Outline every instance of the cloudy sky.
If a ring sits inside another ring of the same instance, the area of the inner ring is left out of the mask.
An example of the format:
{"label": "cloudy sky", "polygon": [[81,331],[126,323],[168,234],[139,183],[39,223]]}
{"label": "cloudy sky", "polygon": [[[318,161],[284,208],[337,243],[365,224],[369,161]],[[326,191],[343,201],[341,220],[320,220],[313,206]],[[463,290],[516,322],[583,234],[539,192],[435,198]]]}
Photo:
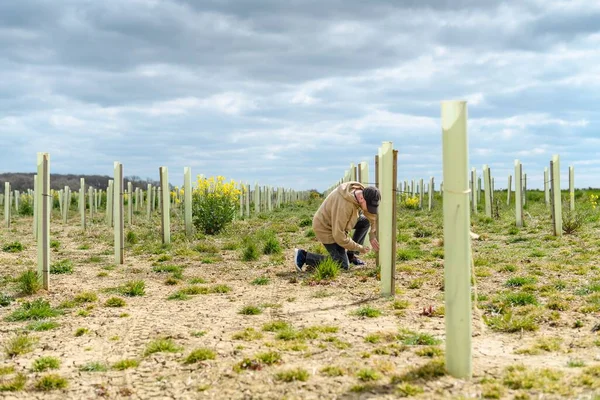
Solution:
{"label": "cloudy sky", "polygon": [[531,186],[542,186],[543,169],[554,154],[560,154],[564,180],[568,165],[575,165],[577,187],[600,186],[600,1],[522,0],[511,2],[472,0],[75,0],[4,0],[0,2],[0,134],[4,147],[0,160],[0,172],[34,171],[37,151],[50,152],[52,172],[112,174],[112,161],[122,161],[126,174],[158,179],[158,166],[168,165],[173,184],[181,184],[184,166],[191,166],[194,174],[221,175],[250,182],[322,190],[341,177],[351,162],[369,161],[373,172],[373,158],[382,141],[392,141],[399,152],[399,179],[441,177],[441,143],[440,100],[459,99],[468,100],[470,163],[478,169],[488,163],[499,187],[504,187],[516,157],[522,161]]}

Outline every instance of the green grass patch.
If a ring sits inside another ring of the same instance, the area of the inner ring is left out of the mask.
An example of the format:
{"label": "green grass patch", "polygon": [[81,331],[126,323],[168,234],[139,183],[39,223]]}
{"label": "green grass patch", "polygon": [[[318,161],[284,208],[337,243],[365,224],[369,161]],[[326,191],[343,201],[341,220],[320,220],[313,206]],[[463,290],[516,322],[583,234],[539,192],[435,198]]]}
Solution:
{"label": "green grass patch", "polygon": [[213,350],[206,348],[199,348],[192,351],[184,360],[184,364],[192,364],[203,361],[209,360],[213,360],[216,358],[216,354]]}
{"label": "green grass patch", "polygon": [[415,332],[407,329],[402,329],[399,334],[398,338],[403,344],[408,345],[428,345],[428,346],[440,344],[441,340],[435,338],[431,335],[426,333]]}
{"label": "green grass patch", "polygon": [[16,241],[15,242],[11,242],[4,245],[3,245],[2,249],[4,252],[15,253],[23,251],[24,247],[20,242]]}
{"label": "green grass patch", "polygon": [[58,358],[50,356],[43,356],[33,361],[31,369],[35,372],[43,372],[48,370],[59,369],[60,367],[60,361]]}
{"label": "green grass patch", "polygon": [[139,361],[135,359],[123,359],[113,364],[111,368],[114,370],[116,370],[120,371],[132,368],[135,368],[139,366]]}
{"label": "green grass patch", "polygon": [[381,377],[378,372],[374,370],[369,368],[359,370],[356,374],[356,377],[360,380],[364,382],[367,382],[379,380]]}
{"label": "green grass patch", "polygon": [[24,302],[19,309],[15,310],[4,319],[10,322],[16,321],[33,320],[41,320],[55,317],[62,314],[62,311],[51,307],[49,302],[41,298],[40,298],[30,302]]}
{"label": "green grass patch", "polygon": [[90,332],[89,331],[87,328],[80,327],[79,329],[78,327],[74,334],[75,337],[79,337],[84,335]]}
{"label": "green grass patch", "polygon": [[242,254],[242,260],[245,261],[255,261],[259,259],[260,255],[257,246],[254,242],[249,242],[246,246]]}
{"label": "green grass patch", "polygon": [[276,332],[288,329],[291,329],[291,325],[288,322],[280,320],[275,321],[269,322],[263,325],[262,330],[265,331],[272,332]]}
{"label": "green grass patch", "polygon": [[35,321],[28,324],[25,328],[26,330],[33,331],[46,331],[51,330],[58,327],[59,325],[58,323],[54,321],[41,320],[39,321]]}
{"label": "green grass patch", "polygon": [[361,317],[373,318],[378,317],[382,315],[381,311],[375,308],[369,306],[365,306],[358,309],[352,313],[353,315]]}
{"label": "green grass patch", "polygon": [[16,279],[17,288],[19,292],[24,295],[31,295],[36,293],[42,288],[42,284],[39,276],[36,270],[32,269],[28,269],[18,276]]}
{"label": "green grass patch", "polygon": [[39,391],[50,391],[55,390],[64,389],[68,387],[68,381],[63,377],[59,375],[55,374],[49,374],[43,376],[38,379],[34,385],[35,389]]}
{"label": "green grass patch", "polygon": [[260,339],[264,336],[259,332],[254,329],[255,328],[250,327],[246,328],[242,331],[237,332],[232,335],[232,339],[235,340],[253,341],[254,340]]}
{"label": "green grass patch", "polygon": [[147,356],[156,353],[176,353],[182,350],[182,347],[178,346],[172,339],[166,338],[160,338],[149,343],[144,351],[144,355]]}
{"label": "green grass patch", "polygon": [[16,392],[20,391],[24,389],[27,381],[27,377],[22,373],[18,373],[16,376],[9,380],[0,380],[0,392]]}
{"label": "green grass patch", "polygon": [[269,255],[270,254],[280,254],[282,251],[281,246],[278,239],[274,236],[269,236],[265,242],[263,250],[263,254]]}
{"label": "green grass patch", "polygon": [[270,283],[270,279],[267,277],[256,277],[251,283],[251,284],[256,285],[267,285]]}
{"label": "green grass patch", "polygon": [[297,369],[292,369],[284,371],[281,371],[275,374],[275,379],[279,381],[288,382],[300,381],[304,382],[309,379],[309,373],[305,369],[299,368],[295,368]]}
{"label": "green grass patch", "polygon": [[232,289],[228,286],[224,284],[218,284],[211,287],[210,290],[211,293],[222,294],[229,293]]}
{"label": "green grass patch", "polygon": [[528,277],[516,277],[510,278],[505,282],[504,286],[509,287],[520,287],[526,285],[534,284],[538,281],[535,277],[531,277],[527,276]]}
{"label": "green grass patch", "polygon": [[338,276],[340,271],[340,267],[338,263],[329,257],[328,257],[316,265],[313,272],[312,277],[315,281],[327,281],[334,280]]}
{"label": "green grass patch", "polygon": [[244,306],[238,313],[244,315],[257,315],[262,313],[262,312],[261,308],[253,305],[246,305],[248,306]]}
{"label": "green grass patch", "polygon": [[126,304],[125,300],[119,297],[112,297],[108,299],[107,299],[105,303],[103,304],[107,307],[122,307],[126,306]]}
{"label": "green grass patch", "polygon": [[17,334],[17,335],[7,340],[7,341],[4,345],[4,351],[8,358],[12,358],[18,355],[24,354],[32,351],[34,346],[38,340],[25,334]]}
{"label": "green grass patch", "polygon": [[143,296],[145,293],[145,282],[142,280],[135,280],[133,281],[129,281],[119,288],[120,293],[126,296],[132,297],[137,296]]}
{"label": "green grass patch", "polygon": [[50,270],[50,274],[72,274],[73,272],[73,264],[72,260],[64,259],[52,264],[51,265]]}
{"label": "green grass patch", "polygon": [[108,366],[106,364],[99,362],[89,362],[79,367],[79,370],[83,372],[104,372],[108,370]]}

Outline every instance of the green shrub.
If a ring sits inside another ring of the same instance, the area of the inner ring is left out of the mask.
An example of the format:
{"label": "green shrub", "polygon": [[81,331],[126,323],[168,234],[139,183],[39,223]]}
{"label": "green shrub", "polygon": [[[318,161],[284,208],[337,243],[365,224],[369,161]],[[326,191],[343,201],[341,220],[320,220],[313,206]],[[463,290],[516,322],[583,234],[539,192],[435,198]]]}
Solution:
{"label": "green shrub", "polygon": [[51,263],[50,272],[52,274],[69,274],[73,273],[73,262],[67,259],[64,259],[52,264]]}
{"label": "green shrub", "polygon": [[13,379],[9,380],[4,380],[0,381],[0,392],[15,392],[23,390],[27,381],[27,377],[22,373],[18,373]]}
{"label": "green shrub", "polygon": [[233,181],[226,183],[222,176],[198,179],[197,186],[192,195],[192,206],[193,220],[194,224],[198,230],[206,234],[216,234],[222,231],[233,219],[238,204],[240,192],[235,186]]}
{"label": "green shrub", "polygon": [[5,354],[10,358],[14,357],[21,354],[27,353],[33,350],[33,346],[37,341],[37,339],[31,337],[26,334],[17,334],[16,336],[10,339],[5,343],[4,348]]}
{"label": "green shrub", "polygon": [[112,369],[121,371],[126,369],[133,368],[137,367],[139,365],[139,361],[135,359],[125,359],[117,362],[112,365]]}
{"label": "green shrub", "polygon": [[107,299],[104,305],[107,307],[124,307],[126,304],[125,300],[121,298],[117,297],[112,297],[108,299]]}
{"label": "green shrub", "polygon": [[17,241],[5,244],[2,248],[3,251],[6,252],[14,253],[23,251],[24,247],[23,246],[20,242]]}
{"label": "green shrub", "polygon": [[132,297],[137,296],[143,296],[145,293],[145,282],[142,280],[138,280],[136,281],[129,281],[124,284],[119,290],[121,294]]}
{"label": "green shrub", "polygon": [[256,285],[265,285],[269,284],[270,280],[268,277],[256,277],[251,283],[251,284]]}
{"label": "green shrub", "polygon": [[54,239],[51,239],[50,242],[50,248],[54,250],[58,250],[60,247],[60,242]]}
{"label": "green shrub", "polygon": [[301,368],[294,369],[280,372],[275,375],[275,379],[285,382],[302,381],[302,382],[307,381],[309,377],[309,373],[305,370]]}
{"label": "green shrub", "polygon": [[54,374],[51,374],[40,377],[34,386],[36,390],[43,391],[48,391],[67,388],[69,382],[64,378],[58,375]]}
{"label": "green shrub", "polygon": [[5,307],[11,304],[14,299],[12,296],[7,295],[3,293],[0,293],[0,307]]}
{"label": "green shrub", "polygon": [[312,278],[317,281],[333,280],[339,275],[340,269],[339,263],[335,261],[329,257],[328,257],[315,266]]}
{"label": "green shrub", "polygon": [[250,305],[246,306],[244,306],[239,312],[239,314],[246,315],[257,315],[262,313],[262,312],[261,308],[256,306]]}
{"label": "green shrub", "polygon": [[124,242],[131,245],[138,243],[138,239],[136,233],[133,231],[127,231]]}
{"label": "green shrub", "polygon": [[60,366],[60,361],[58,358],[50,356],[44,356],[34,360],[33,364],[31,369],[35,372],[42,372],[53,369],[58,369]]}
{"label": "green shrub", "polygon": [[6,317],[6,321],[41,320],[57,316],[63,313],[59,310],[55,309],[51,307],[50,303],[43,299],[39,298],[31,302],[24,302],[21,307]]}
{"label": "green shrub", "polygon": [[246,246],[243,253],[242,258],[243,261],[254,261],[258,260],[260,255],[258,251],[258,249],[255,243],[251,242],[246,245]]}
{"label": "green shrub", "polygon": [[263,253],[264,254],[280,254],[282,250],[279,242],[275,236],[270,236],[266,241],[264,246]]}
{"label": "green shrub", "polygon": [[176,345],[172,339],[165,338],[161,338],[153,341],[148,344],[144,353],[147,357],[148,355],[161,352],[165,352],[176,353],[182,350],[182,348]]}
{"label": "green shrub", "polygon": [[193,364],[201,361],[212,360],[216,359],[216,354],[213,350],[205,348],[200,348],[191,352],[184,360],[184,364]]}
{"label": "green shrub", "polygon": [[364,306],[355,311],[353,314],[357,316],[371,318],[377,317],[381,315],[382,314],[380,310],[373,308],[369,306]]}
{"label": "green shrub", "polygon": [[96,293],[92,292],[87,292],[85,291],[78,294],[73,298],[74,302],[80,304],[85,303],[89,303],[97,301],[97,297]]}
{"label": "green shrub", "polygon": [[22,197],[20,202],[19,205],[19,215],[26,216],[32,216],[34,215],[33,204],[33,199],[31,196],[27,195]]}
{"label": "green shrub", "polygon": [[34,269],[30,269],[23,272],[16,280],[18,289],[21,294],[25,295],[29,295],[37,293],[42,287],[38,273]]}

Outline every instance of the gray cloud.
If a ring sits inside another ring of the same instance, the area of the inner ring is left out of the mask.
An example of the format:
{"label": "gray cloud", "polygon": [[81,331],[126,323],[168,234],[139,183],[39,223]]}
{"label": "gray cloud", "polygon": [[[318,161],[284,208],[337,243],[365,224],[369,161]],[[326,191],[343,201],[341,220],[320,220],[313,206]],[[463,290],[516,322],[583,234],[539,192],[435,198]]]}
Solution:
{"label": "gray cloud", "polygon": [[[600,47],[597,6],[576,2],[530,0],[498,3],[478,1],[288,1],[265,0],[261,2],[152,0],[61,1],[27,0],[0,3],[0,134],[16,150],[0,162],[0,170],[31,170],[36,151],[50,151],[56,172],[111,173],[112,160],[125,162],[126,173],[155,177],[158,165],[170,165],[175,172],[190,164],[197,173],[225,175],[249,181],[324,188],[339,178],[350,162],[371,161],[382,141],[391,139],[400,151],[400,179],[433,175],[441,179],[440,99],[469,99],[471,162],[476,166],[487,162],[504,175],[510,172],[514,158],[521,157],[528,168],[539,172],[553,153],[564,153],[565,163],[590,160],[597,156],[587,140],[597,136]],[[581,175],[590,179],[592,165],[581,164]]]}

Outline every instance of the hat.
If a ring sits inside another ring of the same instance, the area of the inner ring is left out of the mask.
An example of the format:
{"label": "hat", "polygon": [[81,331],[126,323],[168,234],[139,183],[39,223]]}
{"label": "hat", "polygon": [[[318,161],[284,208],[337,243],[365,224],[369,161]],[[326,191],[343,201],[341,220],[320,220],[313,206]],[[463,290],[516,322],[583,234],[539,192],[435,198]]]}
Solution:
{"label": "hat", "polygon": [[363,189],[363,196],[367,204],[367,208],[369,213],[374,214],[378,214],[378,208],[381,198],[380,191],[376,187],[370,186]]}

